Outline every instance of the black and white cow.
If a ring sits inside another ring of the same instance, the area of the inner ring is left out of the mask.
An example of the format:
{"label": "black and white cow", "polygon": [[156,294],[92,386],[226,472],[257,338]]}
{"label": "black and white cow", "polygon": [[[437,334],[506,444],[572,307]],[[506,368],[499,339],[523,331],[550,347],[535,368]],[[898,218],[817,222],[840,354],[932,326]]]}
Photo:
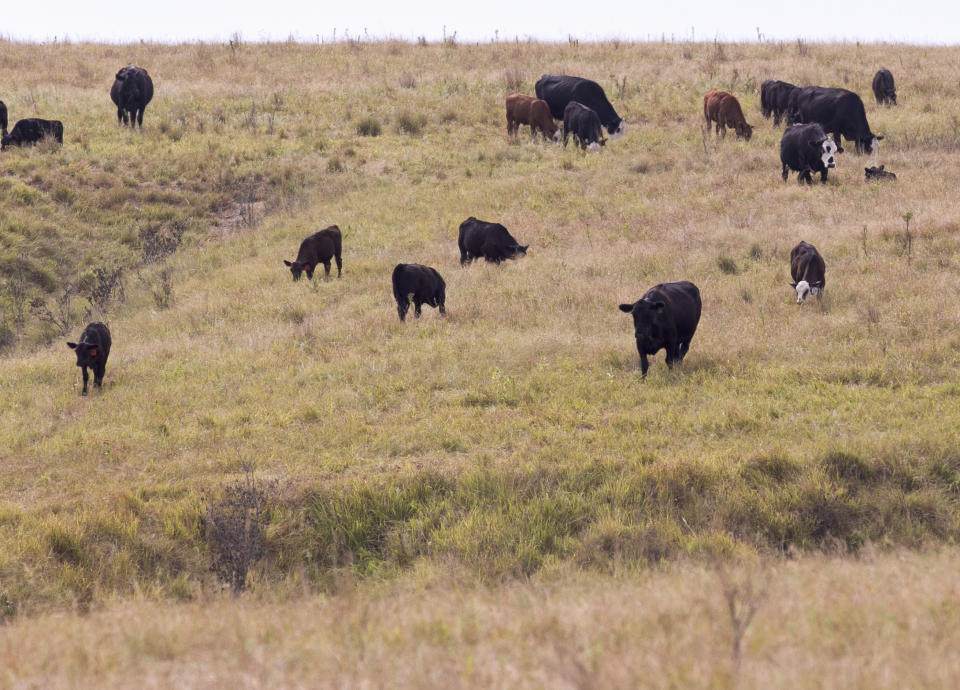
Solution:
{"label": "black and white cow", "polygon": [[798,306],[811,296],[815,296],[821,301],[825,284],[825,264],[822,257],[814,246],[804,241],[802,241],[792,249],[790,255],[792,281],[791,286],[796,290]]}
{"label": "black and white cow", "polygon": [[145,69],[130,64],[118,70],[110,92],[111,99],[117,107],[118,125],[139,125],[141,129],[144,111],[146,106],[153,97],[154,89],[152,80]]}
{"label": "black and white cow", "polygon": [[596,112],[576,101],[572,101],[567,104],[563,114],[563,143],[566,148],[568,137],[571,133],[574,139],[574,143],[578,145],[584,150],[599,151],[601,146],[605,145],[606,141],[602,136],[601,122]]}
{"label": "black and white cow", "polygon": [[284,259],[283,263],[290,268],[294,281],[300,280],[301,272],[305,272],[308,280],[312,280],[314,271],[318,265],[323,264],[325,271],[325,277],[329,277],[331,265],[331,258],[335,258],[339,279],[342,269],[341,251],[342,247],[342,237],[340,229],[335,224],[304,239],[299,248],[297,258],[293,263]]}
{"label": "black and white cow", "polygon": [[774,126],[779,126],[782,119],[788,112],[790,95],[797,87],[793,84],[777,80],[768,79],[761,84],[761,108],[763,116],[769,119],[772,114]]}
{"label": "black and white cow", "polygon": [[82,395],[87,395],[89,378],[87,370],[88,367],[93,369],[95,387],[102,387],[102,383],[105,372],[105,367],[111,346],[111,335],[107,326],[99,321],[87,325],[81,335],[79,342],[67,342],[68,347],[75,350],[77,358],[77,366],[81,367],[83,383]]}
{"label": "black and white cow", "polygon": [[620,304],[618,309],[633,316],[637,349],[640,357],[642,376],[646,376],[649,365],[647,357],[655,354],[662,348],[666,350],[666,362],[669,367],[681,363],[688,350],[700,319],[702,304],[699,289],[689,280],[659,284],[650,289],[641,299],[632,304]]}
{"label": "black and white cow", "polygon": [[780,144],[780,155],[782,166],[782,178],[786,181],[790,170],[798,171],[798,182],[812,184],[811,173],[819,171],[821,184],[827,181],[828,169],[836,166],[835,155],[839,149],[819,124],[799,124],[788,127],[782,136]]}
{"label": "black and white cow", "polygon": [[554,118],[562,120],[568,103],[575,101],[595,111],[601,122],[607,129],[612,138],[616,138],[625,133],[626,121],[619,117],[607,98],[602,88],[594,81],[574,76],[545,74],[536,82],[535,89],[537,97],[546,101]]}
{"label": "black and white cow", "polygon": [[8,114],[7,109],[4,103],[0,100],[0,136],[3,136],[7,134],[8,120]]}
{"label": "black and white cow", "polygon": [[893,75],[889,70],[882,68],[875,75],[872,82],[872,89],[874,93],[877,104],[882,105],[886,104],[897,105],[895,85]]}
{"label": "black and white cow", "polygon": [[417,319],[421,316],[421,305],[426,304],[439,309],[441,314],[445,314],[445,282],[438,272],[434,268],[416,264],[398,264],[393,271],[392,278],[393,292],[397,303],[397,307],[400,320],[404,321],[412,298]]}
{"label": "black and white cow", "polygon": [[520,254],[526,254],[529,245],[520,245],[502,224],[482,221],[471,216],[460,225],[459,229],[458,244],[461,255],[460,261],[461,265],[471,262],[475,259],[482,257],[488,262],[499,263],[504,260],[516,258]]}
{"label": "black and white cow", "polygon": [[45,137],[53,137],[59,144],[63,144],[63,127],[62,122],[55,120],[48,120],[37,118],[21,119],[16,123],[10,133],[0,138],[0,150],[5,149],[9,146],[21,146],[25,144],[34,144],[40,141]]}
{"label": "black and white cow", "polygon": [[815,86],[800,88],[796,93],[796,106],[793,121],[800,123],[816,123],[821,125],[826,132],[831,133],[838,148],[837,152],[842,154],[841,135],[849,141],[855,141],[855,152],[873,154],[877,152],[883,136],[872,133],[866,117],[864,105],[859,95],[847,89]]}

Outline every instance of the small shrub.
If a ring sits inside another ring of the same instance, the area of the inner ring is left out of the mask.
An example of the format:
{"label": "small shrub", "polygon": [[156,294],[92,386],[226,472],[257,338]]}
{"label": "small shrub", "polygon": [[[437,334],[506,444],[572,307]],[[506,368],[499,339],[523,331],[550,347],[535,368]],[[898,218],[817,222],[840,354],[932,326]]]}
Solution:
{"label": "small shrub", "polygon": [[328,172],[333,173],[342,173],[345,169],[343,162],[337,157],[333,157],[327,161],[327,168]]}
{"label": "small shrub", "polygon": [[508,92],[512,93],[521,91],[524,81],[523,71],[518,68],[509,68],[505,70],[504,77]]}
{"label": "small shrub", "polygon": [[427,123],[427,118],[422,114],[415,114],[408,111],[403,111],[397,115],[397,127],[399,132],[405,134],[409,134],[413,136],[418,136],[421,132],[423,128]]}
{"label": "small shrub", "polygon": [[255,481],[250,468],[246,466],[244,479],[224,488],[220,500],[207,499],[203,522],[204,531],[212,556],[211,569],[222,583],[229,585],[234,596],[245,590],[248,571],[263,555],[263,530],[265,522],[269,488],[264,488]]}
{"label": "small shrub", "polygon": [[855,455],[840,451],[833,451],[824,456],[823,463],[828,473],[838,480],[852,480],[861,482],[870,480],[874,475],[874,468],[866,461]]}
{"label": "small shrub", "polygon": [[737,275],[738,269],[734,260],[724,254],[717,257],[717,265],[721,272],[728,275]]}
{"label": "small shrub", "polygon": [[416,88],[417,84],[415,77],[409,73],[404,73],[401,77],[399,81],[400,87],[408,89],[412,89]]}
{"label": "small shrub", "polygon": [[357,135],[375,137],[380,135],[382,130],[380,122],[376,119],[372,117],[368,117],[359,121],[356,126]]}
{"label": "small shrub", "polygon": [[167,309],[173,304],[173,297],[172,282],[168,271],[165,269],[159,274],[157,286],[152,291],[152,296],[158,309]]}

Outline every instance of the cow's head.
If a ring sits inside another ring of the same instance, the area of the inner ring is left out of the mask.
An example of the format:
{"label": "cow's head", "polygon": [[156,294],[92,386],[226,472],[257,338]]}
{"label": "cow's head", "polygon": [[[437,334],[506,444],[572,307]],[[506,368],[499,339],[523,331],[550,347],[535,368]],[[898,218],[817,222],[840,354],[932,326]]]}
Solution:
{"label": "cow's head", "polygon": [[512,252],[512,258],[515,258],[521,254],[526,255],[527,250],[530,245],[523,245],[515,244],[510,248]]}
{"label": "cow's head", "polygon": [[803,280],[798,283],[790,283],[797,293],[797,304],[799,305],[806,301],[809,296],[817,296],[819,300],[823,287],[823,281],[816,281],[812,284],[805,280]]}
{"label": "cow's head", "polygon": [[642,299],[632,304],[619,304],[619,310],[633,315],[635,335],[638,345],[649,351],[659,349],[658,345],[664,337],[667,317],[665,302]]}
{"label": "cow's head", "polygon": [[625,134],[626,128],[626,120],[621,118],[618,124],[614,127],[607,126],[607,129],[611,139],[615,139]]}
{"label": "cow's head", "polygon": [[752,138],[752,126],[744,122],[736,126],[735,129],[737,136],[744,139],[748,141]]}
{"label": "cow's head", "polygon": [[865,167],[865,180],[878,179],[882,180],[885,179],[890,179],[895,180],[896,176],[894,173],[886,172],[883,165],[873,167]]}
{"label": "cow's head", "polygon": [[867,152],[870,155],[876,154],[879,149],[879,143],[884,137],[881,135],[875,135],[870,138],[866,139],[863,143],[863,147]]}
{"label": "cow's head", "polygon": [[832,138],[828,136],[826,138],[816,142],[812,141],[810,143],[811,147],[819,150],[821,158],[824,168],[836,168],[836,162],[835,155],[839,150],[836,144]]}
{"label": "cow's head", "polygon": [[6,149],[8,145],[14,143],[12,138],[9,134],[1,137],[0,140],[0,150]]}
{"label": "cow's head", "polygon": [[290,268],[294,281],[298,281],[301,277],[301,273],[305,272],[308,280],[312,280],[315,265],[308,262],[303,262],[297,261],[291,262],[284,259],[284,264]]}
{"label": "cow's head", "polygon": [[607,139],[601,137],[598,141],[592,142],[588,145],[586,150],[590,152],[599,152],[602,146],[605,146]]}
{"label": "cow's head", "polygon": [[71,342],[67,342],[68,347],[75,350],[77,357],[77,366],[81,367],[92,366],[97,359],[100,349],[97,345],[84,342],[77,343]]}
{"label": "cow's head", "polygon": [[560,128],[557,128],[554,132],[552,136],[552,138],[555,142],[559,142],[560,141],[562,137],[562,133]]}

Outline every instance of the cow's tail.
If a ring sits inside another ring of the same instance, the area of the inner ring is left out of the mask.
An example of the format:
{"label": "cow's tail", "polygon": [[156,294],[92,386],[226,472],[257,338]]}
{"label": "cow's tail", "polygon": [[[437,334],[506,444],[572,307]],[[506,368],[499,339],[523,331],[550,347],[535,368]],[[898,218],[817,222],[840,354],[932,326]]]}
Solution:
{"label": "cow's tail", "polygon": [[341,254],[342,252],[342,235],[338,226],[334,225],[333,228],[335,231],[332,235],[334,250],[334,255],[339,269],[342,262]]}
{"label": "cow's tail", "polygon": [[395,268],[392,275],[392,283],[394,296],[398,303],[402,303],[406,299],[406,295],[401,294],[400,287],[400,276],[406,264],[398,264]]}

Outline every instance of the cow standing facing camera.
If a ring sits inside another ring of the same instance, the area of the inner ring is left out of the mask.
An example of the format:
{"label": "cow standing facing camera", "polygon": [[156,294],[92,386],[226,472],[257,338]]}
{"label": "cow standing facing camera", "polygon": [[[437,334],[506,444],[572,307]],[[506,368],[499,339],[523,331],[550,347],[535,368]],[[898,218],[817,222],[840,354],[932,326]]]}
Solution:
{"label": "cow standing facing camera", "polygon": [[652,288],[639,300],[632,304],[619,304],[619,310],[632,315],[634,321],[636,345],[640,357],[642,376],[646,376],[649,366],[648,355],[654,355],[661,349],[666,349],[666,362],[669,368],[681,363],[687,352],[701,315],[702,303],[698,288],[688,280],[658,284]]}
{"label": "cow standing facing camera", "polygon": [[101,387],[105,371],[105,367],[111,346],[111,337],[109,329],[105,324],[99,322],[89,323],[82,333],[79,342],[67,342],[67,346],[76,351],[77,366],[81,367],[83,383],[82,395],[88,395],[88,367],[93,369],[95,387]]}

